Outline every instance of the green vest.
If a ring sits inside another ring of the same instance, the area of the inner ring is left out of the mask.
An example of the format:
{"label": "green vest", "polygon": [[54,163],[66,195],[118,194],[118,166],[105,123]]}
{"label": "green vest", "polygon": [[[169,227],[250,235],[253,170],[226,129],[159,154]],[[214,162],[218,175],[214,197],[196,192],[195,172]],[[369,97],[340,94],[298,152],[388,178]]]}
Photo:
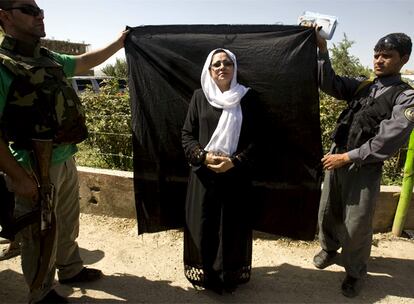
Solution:
{"label": "green vest", "polygon": [[13,147],[17,149],[31,149],[31,139],[52,139],[55,144],[76,144],[87,138],[87,129],[85,123],[85,117],[81,103],[76,93],[66,79],[62,66],[54,60],[53,55],[46,48],[40,48],[39,56],[29,57],[21,56],[16,48],[16,40],[9,36],[2,36],[0,40],[0,63],[14,75],[10,88],[3,114],[0,120],[0,130],[4,139],[13,143]]}

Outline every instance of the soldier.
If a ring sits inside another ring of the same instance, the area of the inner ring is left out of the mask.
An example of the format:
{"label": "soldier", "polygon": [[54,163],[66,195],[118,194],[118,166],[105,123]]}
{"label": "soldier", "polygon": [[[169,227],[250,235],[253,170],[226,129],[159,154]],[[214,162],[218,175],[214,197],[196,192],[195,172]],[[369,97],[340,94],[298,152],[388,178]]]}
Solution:
{"label": "soldier", "polygon": [[[16,214],[19,215],[37,208],[39,196],[47,195],[40,202],[51,201],[50,210],[42,209],[49,212],[43,219],[47,219],[45,228],[37,223],[24,228],[21,233],[22,249],[22,267],[25,278],[30,288],[29,299],[30,303],[65,303],[66,299],[55,292],[53,285],[56,267],[60,284],[70,284],[93,281],[103,277],[100,270],[84,267],[76,240],[79,229],[79,211],[78,178],[73,156],[77,150],[75,144],[85,139],[87,135],[84,117],[79,100],[66,78],[85,71],[100,64],[123,47],[127,31],[122,32],[118,38],[104,48],[77,56],[71,56],[55,53],[40,47],[40,38],[45,36],[43,10],[39,8],[34,0],[0,0],[0,22],[4,31],[0,39],[0,170],[6,174],[9,182],[9,187],[16,195]],[[47,177],[54,186],[54,199],[50,200],[52,192],[38,191],[39,177],[34,174],[35,165],[45,168],[40,162],[39,157],[33,158],[33,139],[53,143],[50,168],[47,172]]]}
{"label": "soldier", "polygon": [[333,263],[338,249],[342,248],[341,254],[346,275],[341,287],[344,296],[351,297],[358,295],[367,272],[367,262],[370,256],[372,237],[372,221],[375,208],[375,202],[379,193],[383,162],[397,152],[407,141],[414,127],[414,90],[401,80],[400,69],[408,62],[412,46],[411,39],[403,33],[395,33],[387,35],[378,41],[374,49],[374,72],[376,77],[373,81],[337,76],[331,67],[326,42],[316,31],[319,54],[319,75],[320,87],[323,91],[337,99],[347,101],[348,107],[338,118],[336,129],[332,137],[334,143],[330,152],[321,159],[326,172],[319,210],[319,238],[322,249],[314,258],[314,265],[321,270]]}

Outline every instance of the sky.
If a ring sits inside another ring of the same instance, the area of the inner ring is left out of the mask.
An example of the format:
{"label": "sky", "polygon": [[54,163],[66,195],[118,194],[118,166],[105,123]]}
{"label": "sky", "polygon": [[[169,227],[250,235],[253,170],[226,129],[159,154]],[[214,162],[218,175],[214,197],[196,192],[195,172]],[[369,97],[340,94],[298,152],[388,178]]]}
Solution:
{"label": "sky", "polygon": [[[338,44],[346,34],[349,40],[355,41],[349,53],[359,58],[362,65],[372,68],[373,48],[378,39],[389,33],[396,32],[404,32],[414,40],[414,0],[234,0],[83,0],[37,0],[38,5],[45,11],[46,38],[91,44],[90,49],[100,48],[116,38],[121,31],[127,26],[182,24],[277,24],[292,25],[297,24],[297,19],[304,11],[308,11],[335,16],[339,19],[334,36],[328,43],[328,47]],[[114,63],[117,58],[126,58],[122,49],[96,69],[99,69],[109,63]],[[414,54],[411,59],[403,68],[414,71]]]}

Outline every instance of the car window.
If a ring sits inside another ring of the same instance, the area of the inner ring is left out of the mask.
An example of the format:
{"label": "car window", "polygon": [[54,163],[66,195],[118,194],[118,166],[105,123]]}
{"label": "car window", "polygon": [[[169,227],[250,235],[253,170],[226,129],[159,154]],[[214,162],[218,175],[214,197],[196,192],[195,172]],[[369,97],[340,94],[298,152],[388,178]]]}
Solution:
{"label": "car window", "polygon": [[[88,77],[74,77],[70,78],[71,80],[72,85],[75,91],[79,94],[85,91],[86,87],[92,90],[93,92],[97,93],[99,92],[99,88],[105,86],[111,79],[115,79],[112,77],[99,77],[92,76]],[[119,92],[123,93],[126,91],[127,85],[127,81],[124,79],[117,79],[118,84],[119,88]]]}
{"label": "car window", "polygon": [[[117,79],[118,87],[118,88],[120,92],[124,92],[126,90],[127,84],[126,80],[124,79]],[[111,78],[106,78],[108,79],[96,79],[97,83],[98,83],[99,87],[102,87],[106,85],[107,83],[111,81]]]}
{"label": "car window", "polygon": [[121,92],[125,92],[125,91],[127,87],[127,81],[124,79],[118,79],[119,91]]}
{"label": "car window", "polygon": [[76,82],[77,88],[79,92],[83,92],[88,86],[90,88],[88,89],[93,89],[92,82],[90,79],[76,79]]}
{"label": "car window", "polygon": [[104,79],[96,79],[97,83],[98,83],[99,87],[101,87],[105,85],[105,83]]}

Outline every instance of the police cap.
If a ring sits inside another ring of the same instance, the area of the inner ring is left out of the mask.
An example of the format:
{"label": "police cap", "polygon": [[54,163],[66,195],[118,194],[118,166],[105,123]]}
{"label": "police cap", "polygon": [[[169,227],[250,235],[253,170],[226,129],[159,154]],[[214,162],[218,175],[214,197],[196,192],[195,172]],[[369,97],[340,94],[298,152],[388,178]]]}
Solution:
{"label": "police cap", "polygon": [[392,33],[385,36],[380,39],[379,40],[375,46],[374,51],[376,52],[390,50],[395,50],[399,53],[401,57],[405,55],[410,55],[411,53],[412,47],[412,43],[410,37],[403,33]]}

